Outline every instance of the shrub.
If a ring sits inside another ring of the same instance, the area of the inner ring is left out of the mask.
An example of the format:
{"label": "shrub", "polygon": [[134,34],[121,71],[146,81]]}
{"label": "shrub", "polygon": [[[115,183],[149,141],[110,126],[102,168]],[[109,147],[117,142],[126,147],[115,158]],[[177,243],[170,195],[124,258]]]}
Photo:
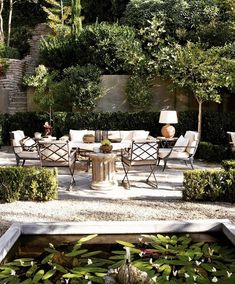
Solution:
{"label": "shrub", "polygon": [[10,167],[0,167],[0,200],[4,202],[12,202],[20,200],[46,201],[51,200],[57,198],[57,189],[58,185],[57,180],[57,170],[55,169],[40,168],[30,167]]}
{"label": "shrub", "polygon": [[128,80],[126,88],[126,92],[128,100],[130,106],[134,109],[144,110],[145,108],[151,104],[151,100],[153,95],[151,92],[150,87],[150,81],[149,79],[142,76],[134,75],[136,76],[133,76]]}
{"label": "shrub", "polygon": [[235,160],[223,160],[221,164],[224,169],[226,170],[235,169]]}
{"label": "shrub", "polygon": [[19,53],[18,53],[17,49],[6,46],[3,42],[0,42],[0,58],[19,58]]}
{"label": "shrub", "polygon": [[201,159],[212,162],[220,162],[228,157],[228,154],[226,149],[225,146],[221,145],[213,145],[212,143],[208,142],[200,142],[196,154],[196,158]]}
{"label": "shrub", "polygon": [[100,80],[100,70],[96,66],[90,65],[82,66],[76,65],[63,70],[63,74],[64,78],[62,80],[58,85],[59,87],[57,91],[56,98],[57,109],[72,111],[80,110],[81,111],[89,111],[95,108],[97,99],[101,95]]}
{"label": "shrub", "polygon": [[140,42],[136,38],[135,32],[132,28],[115,24],[100,23],[98,24],[86,26],[81,33],[77,41],[73,41],[71,38],[63,39],[54,37],[50,37],[43,41],[41,46],[40,55],[42,63],[51,69],[58,69],[62,71],[63,69],[71,66],[92,64],[100,68],[103,74],[126,74],[132,72],[140,63],[144,56],[142,51]]}
{"label": "shrub", "polygon": [[183,200],[192,200],[215,201],[222,201],[235,202],[235,170],[233,169],[228,171],[222,170],[192,170],[184,172],[184,179],[183,183],[184,187],[183,194]]}

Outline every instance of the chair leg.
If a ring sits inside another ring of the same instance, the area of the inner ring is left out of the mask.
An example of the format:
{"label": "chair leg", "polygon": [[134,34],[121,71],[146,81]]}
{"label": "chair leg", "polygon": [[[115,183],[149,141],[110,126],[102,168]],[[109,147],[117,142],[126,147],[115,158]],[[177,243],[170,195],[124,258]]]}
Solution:
{"label": "chair leg", "polygon": [[193,163],[193,159],[191,159],[189,160],[191,165],[192,169],[194,169]]}
{"label": "chair leg", "polygon": [[157,188],[158,188],[158,184],[155,174],[155,172],[157,165],[154,166],[150,165],[151,171],[148,177],[147,178],[146,182],[149,183],[150,183],[149,178],[150,180],[151,175],[153,175],[155,182],[154,186]]}
{"label": "chair leg", "polygon": [[165,169],[167,164],[167,160],[164,160],[163,172]]}
{"label": "chair leg", "polygon": [[22,166],[24,166],[25,162],[25,160],[22,161]]}
{"label": "chair leg", "polygon": [[123,163],[122,163],[124,171],[125,174],[123,179],[122,182],[123,184],[126,178],[127,182],[127,186],[129,190],[130,188],[130,183],[128,177],[129,166],[127,170],[126,168]]}

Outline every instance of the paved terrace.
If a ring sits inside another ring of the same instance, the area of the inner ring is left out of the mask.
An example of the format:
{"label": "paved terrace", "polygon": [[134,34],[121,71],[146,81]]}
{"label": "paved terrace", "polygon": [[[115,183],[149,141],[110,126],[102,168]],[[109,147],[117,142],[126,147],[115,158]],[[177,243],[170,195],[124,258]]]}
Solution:
{"label": "paved terrace", "polygon": [[[66,189],[70,181],[70,177],[68,169],[59,168],[58,174],[59,184],[59,200],[74,199],[113,199],[136,200],[168,199],[169,200],[182,198],[183,181],[183,172],[186,170],[192,168],[185,166],[184,162],[176,161],[178,162],[170,162],[164,172],[162,170],[162,165],[159,166],[156,171],[156,175],[158,182],[158,188],[153,188],[144,182],[148,174],[143,167],[138,167],[132,168],[129,175],[129,179],[131,183],[131,189],[126,189],[122,186],[121,181],[123,179],[124,173],[122,166],[120,162],[117,163],[117,170],[116,174],[118,182],[118,186],[111,190],[95,190],[90,188],[91,180],[91,168],[88,173],[84,171],[85,166],[78,162],[76,166],[75,175],[76,185],[74,186],[72,191],[68,192]],[[0,165],[15,165],[15,157],[10,147],[2,147],[0,151]],[[196,169],[220,168],[220,164],[214,164],[196,160],[194,164],[195,168]],[[26,161],[25,166],[35,165],[40,166],[39,161]]]}

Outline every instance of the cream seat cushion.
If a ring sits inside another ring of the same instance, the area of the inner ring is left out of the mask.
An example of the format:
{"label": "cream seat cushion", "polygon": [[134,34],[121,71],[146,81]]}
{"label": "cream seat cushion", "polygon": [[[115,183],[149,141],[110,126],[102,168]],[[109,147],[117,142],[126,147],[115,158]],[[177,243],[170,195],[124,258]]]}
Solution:
{"label": "cream seat cushion", "polygon": [[147,140],[149,133],[149,131],[141,130],[134,130],[132,135],[132,139],[135,141],[143,141]]}
{"label": "cream seat cushion", "polygon": [[70,129],[69,134],[70,140],[74,142],[81,142],[83,141],[83,137],[86,133],[87,135],[87,130],[74,130]]}
{"label": "cream seat cushion", "polygon": [[[184,152],[176,151],[173,150],[170,155],[169,158],[187,158],[189,157],[189,153],[185,151]],[[171,149],[169,148],[160,148],[158,154],[159,158],[162,158],[163,159],[170,153]]]}

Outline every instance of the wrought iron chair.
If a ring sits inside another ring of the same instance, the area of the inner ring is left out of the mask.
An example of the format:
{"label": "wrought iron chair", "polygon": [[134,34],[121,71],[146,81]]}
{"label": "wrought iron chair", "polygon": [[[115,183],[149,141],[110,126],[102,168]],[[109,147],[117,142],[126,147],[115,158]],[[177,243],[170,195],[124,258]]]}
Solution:
{"label": "wrought iron chair", "polygon": [[[157,188],[158,186],[157,180],[155,174],[156,169],[157,165],[158,153],[158,143],[154,141],[155,142],[137,142],[133,141],[130,149],[126,149],[121,151],[121,160],[125,174],[122,182],[123,184],[126,178],[127,182],[127,185],[129,189],[130,187],[130,183],[128,177],[128,173],[131,168],[137,166],[149,166],[150,168],[150,173],[145,181],[149,184]],[[150,182],[150,177],[153,176],[154,178],[154,182]]]}
{"label": "wrought iron chair", "polygon": [[235,155],[235,132],[227,132],[229,140],[229,147],[232,153]]}
{"label": "wrought iron chair", "polygon": [[72,187],[75,183],[74,174],[76,159],[76,149],[71,149],[69,142],[70,141],[57,140],[53,140],[55,141],[38,141],[39,151],[41,166],[46,167],[68,167],[70,172],[71,178],[70,184],[68,190],[72,189]]}
{"label": "wrought iron chair", "polygon": [[195,131],[186,131],[184,138],[187,144],[183,145],[177,145],[177,140],[176,143],[173,147],[169,148],[159,148],[158,163],[159,164],[162,159],[164,163],[163,170],[164,171],[166,167],[168,161],[173,160],[179,160],[184,161],[187,166],[188,161],[193,169],[194,168],[193,164],[194,158],[194,156],[197,150],[199,142],[199,133]]}
{"label": "wrought iron chair", "polygon": [[[31,138],[30,137],[27,141],[25,138],[27,138],[22,130],[18,130],[14,131],[11,131],[10,134],[11,144],[13,148],[13,151],[15,155],[16,159],[16,165],[19,166],[21,161],[21,166],[24,166],[26,160],[38,160],[39,162],[39,154],[37,149],[36,142]],[[23,143],[23,140],[27,142]]]}

